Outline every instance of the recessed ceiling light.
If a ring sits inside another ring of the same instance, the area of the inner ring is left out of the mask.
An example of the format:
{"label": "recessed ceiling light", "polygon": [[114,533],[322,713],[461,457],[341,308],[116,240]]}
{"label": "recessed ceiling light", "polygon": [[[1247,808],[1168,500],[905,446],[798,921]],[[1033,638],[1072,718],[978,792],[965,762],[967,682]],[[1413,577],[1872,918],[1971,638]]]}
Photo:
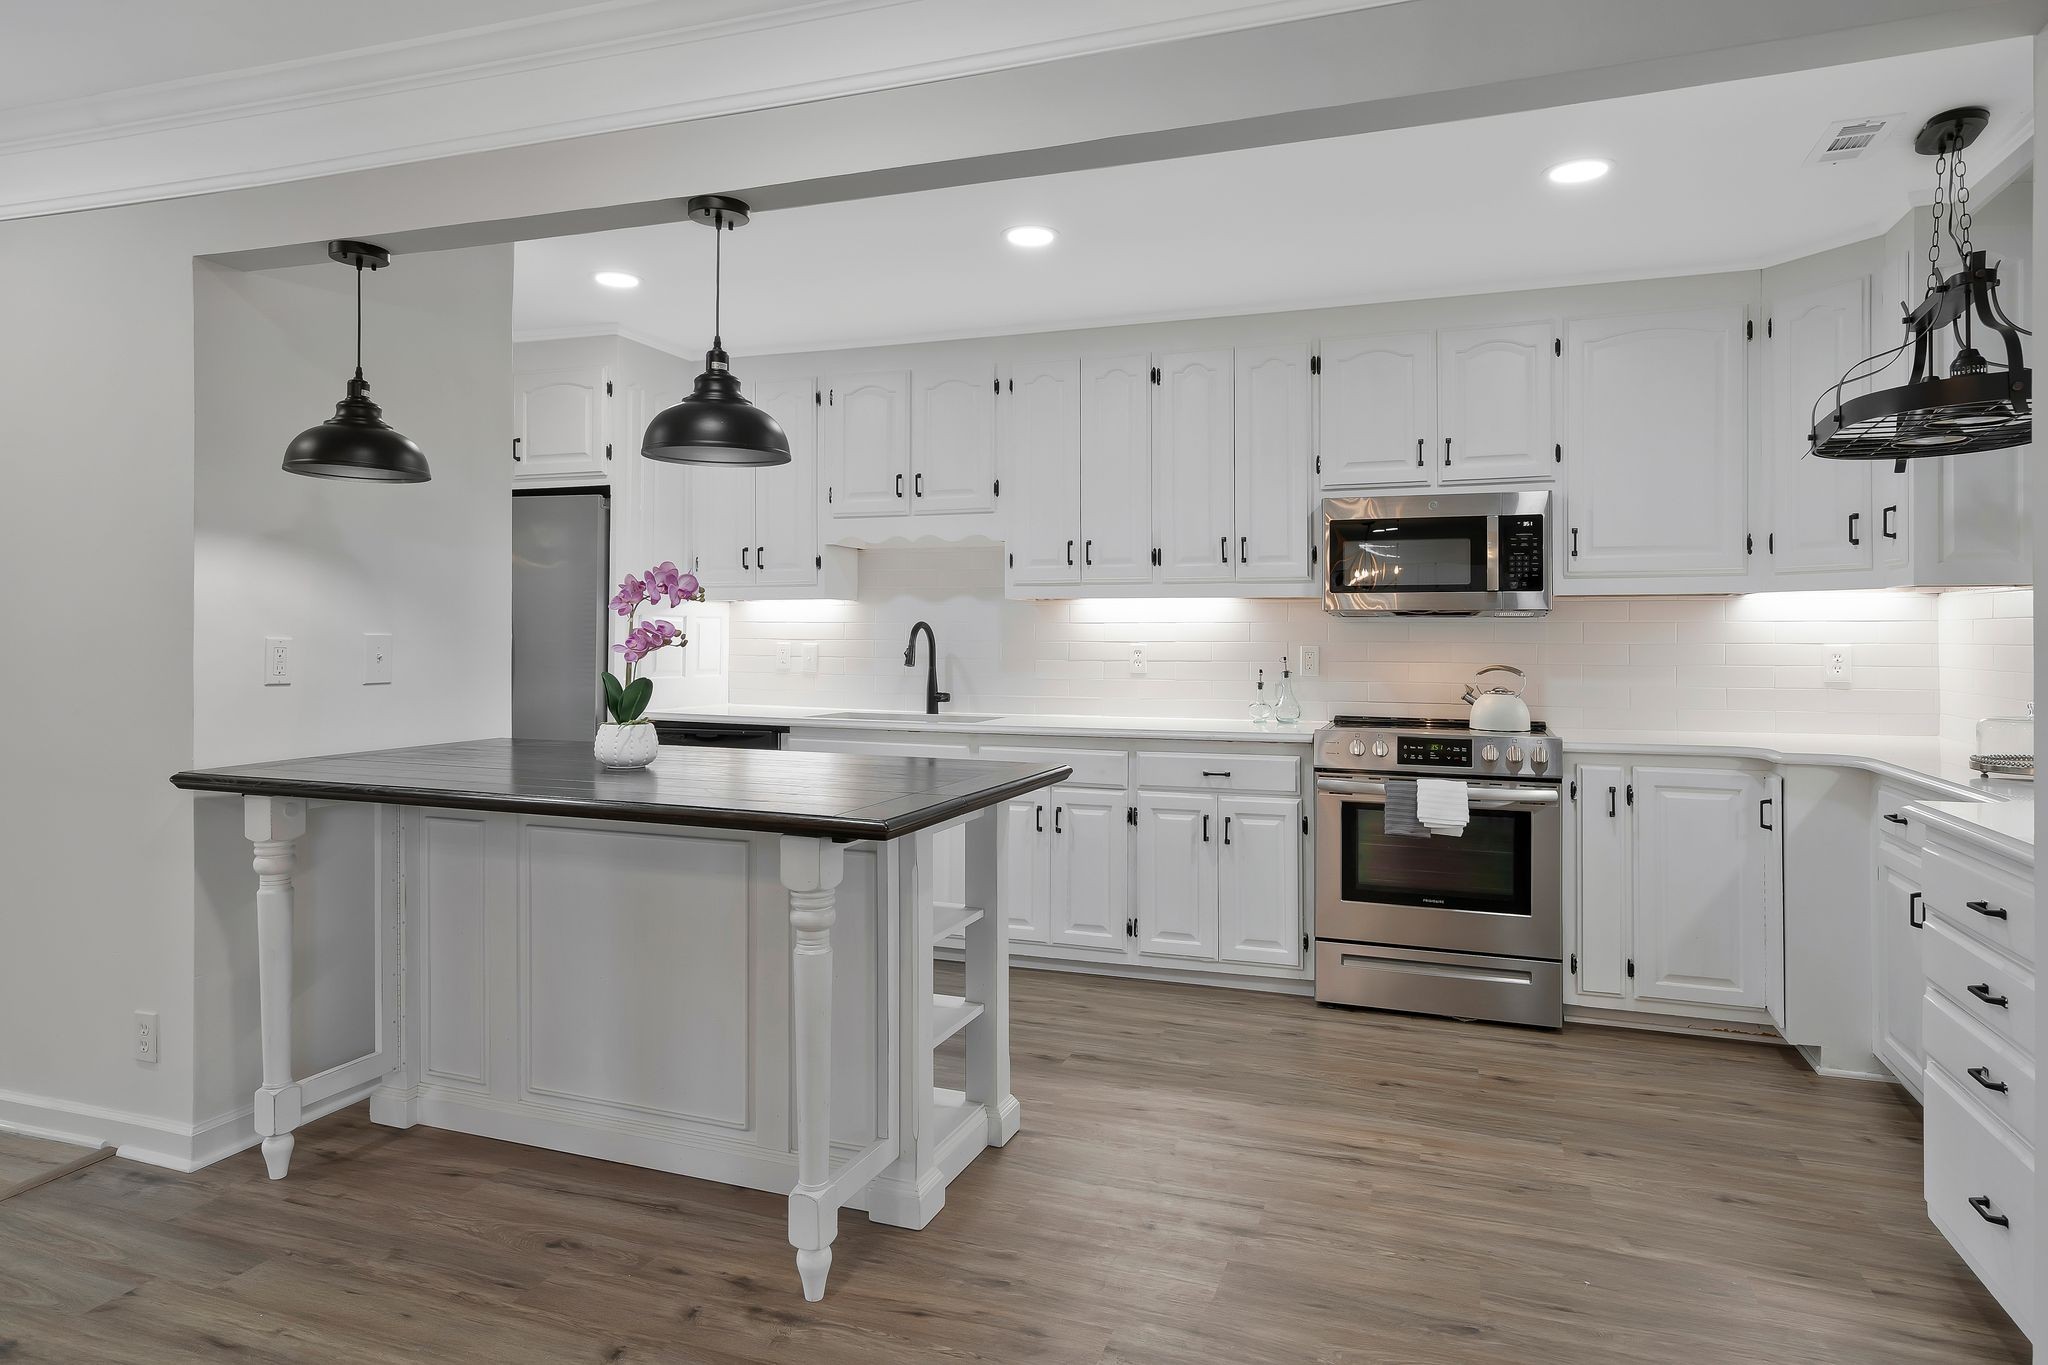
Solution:
{"label": "recessed ceiling light", "polygon": [[1605,176],[1611,168],[1611,163],[1601,158],[1586,158],[1566,161],[1550,167],[1547,172],[1548,180],[1558,184],[1576,184],[1589,182]]}
{"label": "recessed ceiling light", "polygon": [[598,271],[593,278],[596,283],[605,287],[617,289],[630,289],[637,288],[641,282],[639,277],[629,273],[614,271]]}
{"label": "recessed ceiling light", "polygon": [[1040,248],[1050,245],[1058,235],[1054,230],[1046,227],[1033,225],[1020,225],[1008,229],[1005,234],[1005,238],[1011,245],[1024,248]]}

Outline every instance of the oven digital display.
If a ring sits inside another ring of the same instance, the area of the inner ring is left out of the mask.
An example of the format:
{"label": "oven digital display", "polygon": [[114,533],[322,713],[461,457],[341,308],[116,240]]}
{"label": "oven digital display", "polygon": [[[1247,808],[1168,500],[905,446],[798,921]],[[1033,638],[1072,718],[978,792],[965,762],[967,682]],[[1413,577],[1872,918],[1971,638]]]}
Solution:
{"label": "oven digital display", "polygon": [[1468,767],[1472,764],[1470,737],[1403,736],[1398,738],[1397,761],[1403,766]]}

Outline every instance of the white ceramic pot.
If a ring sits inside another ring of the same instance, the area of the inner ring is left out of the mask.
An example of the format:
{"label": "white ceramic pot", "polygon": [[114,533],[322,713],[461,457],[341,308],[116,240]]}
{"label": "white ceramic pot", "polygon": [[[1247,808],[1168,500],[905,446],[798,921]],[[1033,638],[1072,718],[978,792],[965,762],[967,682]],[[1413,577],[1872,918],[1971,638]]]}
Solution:
{"label": "white ceramic pot", "polygon": [[652,762],[659,750],[659,736],[652,722],[638,721],[629,724],[603,723],[598,729],[594,743],[594,754],[598,762],[609,769],[641,769]]}

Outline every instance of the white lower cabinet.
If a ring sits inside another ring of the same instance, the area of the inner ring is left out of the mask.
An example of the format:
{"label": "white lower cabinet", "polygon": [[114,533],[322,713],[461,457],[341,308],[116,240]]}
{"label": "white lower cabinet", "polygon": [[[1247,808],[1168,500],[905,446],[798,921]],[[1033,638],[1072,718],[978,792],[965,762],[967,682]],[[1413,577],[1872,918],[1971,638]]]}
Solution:
{"label": "white lower cabinet", "polygon": [[1291,798],[1141,792],[1137,806],[1137,944],[1141,954],[1284,967],[1301,963],[1301,802]]}
{"label": "white lower cabinet", "polygon": [[1882,1063],[1916,1096],[1922,1095],[1922,1022],[1924,986],[1923,954],[1924,916],[1919,857],[1886,841],[1880,843],[1877,860],[1874,905],[1873,944],[1876,960],[1876,1034],[1874,1051]]}
{"label": "white lower cabinet", "polygon": [[1576,770],[1578,900],[1573,969],[1575,993],[1587,1003],[1659,1013],[1737,1017],[1766,1010],[1775,1023],[1783,1020],[1781,799],[1778,778],[1735,768],[1689,768],[1584,764]]}
{"label": "white lower cabinet", "polygon": [[[1047,792],[1036,792],[1006,804],[1002,818],[1002,860],[998,875],[1001,901],[1012,943],[1046,943],[1049,930],[1049,860],[1044,838]],[[964,899],[964,877],[960,894]]]}
{"label": "white lower cabinet", "polygon": [[1128,807],[1124,790],[1064,786],[1052,789],[1048,886],[1049,942],[1059,945],[1121,951],[1128,941]]}
{"label": "white lower cabinet", "polygon": [[1150,955],[1214,961],[1217,955],[1217,861],[1214,843],[1217,803],[1213,795],[1145,794],[1138,798],[1136,871],[1137,885],[1137,942],[1140,952]]}

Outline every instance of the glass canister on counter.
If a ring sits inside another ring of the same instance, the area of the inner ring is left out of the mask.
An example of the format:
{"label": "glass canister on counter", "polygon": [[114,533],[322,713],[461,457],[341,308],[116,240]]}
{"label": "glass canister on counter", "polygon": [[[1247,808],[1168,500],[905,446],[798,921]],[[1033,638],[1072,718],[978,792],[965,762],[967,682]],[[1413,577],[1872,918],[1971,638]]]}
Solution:
{"label": "glass canister on counter", "polygon": [[2023,716],[1992,717],[1979,720],[1976,729],[1976,751],[1970,759],[1970,767],[1989,776],[2031,780],[2034,776],[2034,719],[2030,714]]}

